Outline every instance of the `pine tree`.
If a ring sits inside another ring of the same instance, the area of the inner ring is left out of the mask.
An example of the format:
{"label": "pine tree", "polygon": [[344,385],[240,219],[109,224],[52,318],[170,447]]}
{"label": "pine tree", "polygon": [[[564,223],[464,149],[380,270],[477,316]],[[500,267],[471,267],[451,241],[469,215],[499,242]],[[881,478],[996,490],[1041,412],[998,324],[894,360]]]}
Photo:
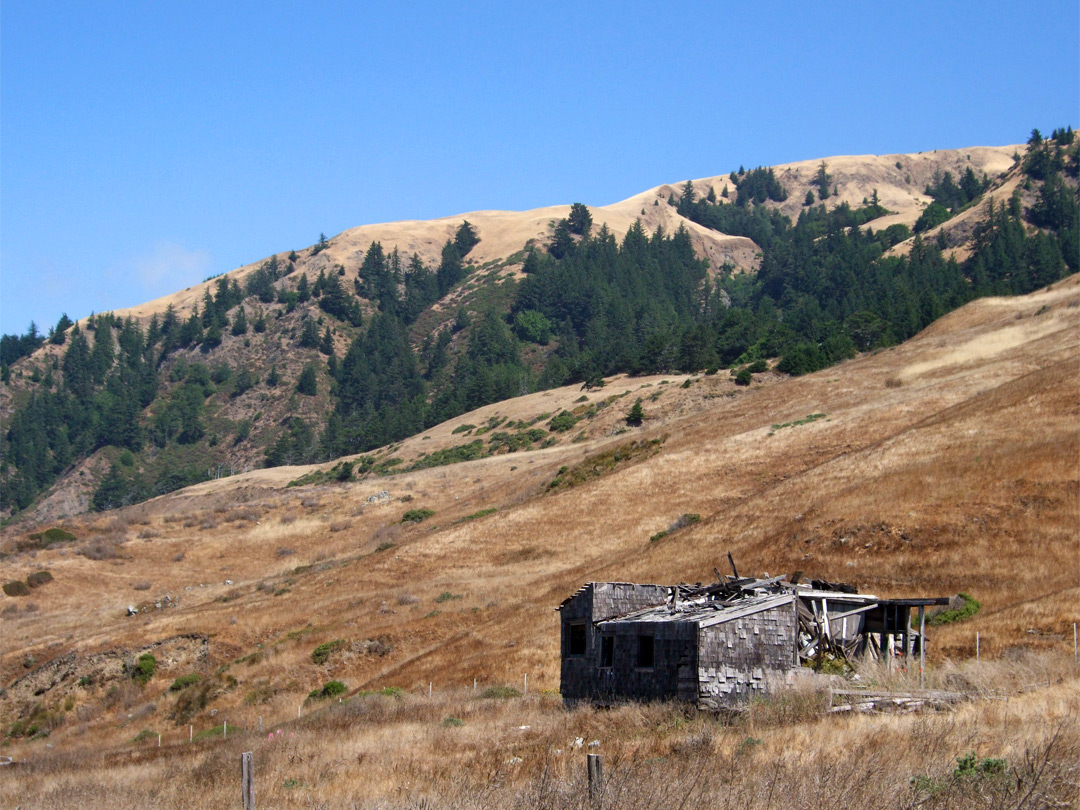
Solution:
{"label": "pine tree", "polygon": [[628,426],[639,426],[643,423],[645,416],[641,398],[637,398],[627,415],[625,421]]}
{"label": "pine tree", "polygon": [[247,333],[247,322],[245,308],[241,305],[234,317],[231,332],[232,336],[241,336]]}
{"label": "pine tree", "polygon": [[588,209],[584,204],[576,202],[572,204],[567,220],[571,233],[583,236],[587,236],[591,230],[592,222],[592,218]]}
{"label": "pine tree", "polygon": [[296,387],[297,392],[303,395],[312,396],[317,395],[317,373],[315,365],[312,362],[305,366],[298,379]]}
{"label": "pine tree", "polygon": [[456,247],[461,258],[464,259],[480,240],[476,233],[475,228],[465,219],[455,233],[454,240],[454,246]]}
{"label": "pine tree", "polygon": [[319,336],[314,318],[308,317],[303,322],[299,342],[299,346],[303,348],[317,348],[319,344]]}

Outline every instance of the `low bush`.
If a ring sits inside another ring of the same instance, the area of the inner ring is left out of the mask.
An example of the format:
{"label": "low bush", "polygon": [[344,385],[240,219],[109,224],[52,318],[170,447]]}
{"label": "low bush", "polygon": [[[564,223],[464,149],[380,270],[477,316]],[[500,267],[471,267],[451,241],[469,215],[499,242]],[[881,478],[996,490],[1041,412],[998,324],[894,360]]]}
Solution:
{"label": "low bush", "polygon": [[487,687],[481,694],[481,698],[496,699],[506,699],[510,698],[521,697],[521,692],[514,687],[503,685]]}
{"label": "low bush", "polygon": [[343,694],[347,691],[347,687],[342,681],[332,680],[325,683],[320,689],[313,690],[308,694],[308,699],[316,701],[321,700],[325,700]]}
{"label": "low bush", "polygon": [[962,621],[975,616],[981,610],[981,603],[968,594],[962,592],[957,595],[963,604],[957,608],[944,610],[929,617],[928,622],[932,627]]}
{"label": "low bush", "polygon": [[30,539],[37,541],[43,548],[55,543],[72,541],[76,539],[75,535],[63,529],[57,527],[53,527],[43,532],[31,534]]}
{"label": "low bush", "polygon": [[421,509],[414,509],[406,511],[401,519],[401,523],[413,522],[418,523],[435,515],[433,510],[423,508]]}
{"label": "low bush", "polygon": [[16,580],[5,583],[2,587],[4,594],[10,597],[26,596],[30,594],[30,588],[25,582]]}
{"label": "low bush", "polygon": [[577,423],[580,420],[572,413],[564,411],[551,418],[548,423],[549,428],[551,432],[566,432],[572,429]]}
{"label": "low bush", "polygon": [[342,639],[336,639],[319,645],[311,652],[311,659],[314,664],[319,665],[324,664],[333,652],[344,646],[346,642]]}
{"label": "low bush", "polygon": [[154,676],[156,669],[156,659],[151,653],[144,653],[137,658],[131,669],[131,678],[137,683],[141,685],[147,684]]}
{"label": "low bush", "polygon": [[176,678],[169,688],[170,692],[177,692],[196,684],[202,680],[202,676],[198,673],[190,673]]}

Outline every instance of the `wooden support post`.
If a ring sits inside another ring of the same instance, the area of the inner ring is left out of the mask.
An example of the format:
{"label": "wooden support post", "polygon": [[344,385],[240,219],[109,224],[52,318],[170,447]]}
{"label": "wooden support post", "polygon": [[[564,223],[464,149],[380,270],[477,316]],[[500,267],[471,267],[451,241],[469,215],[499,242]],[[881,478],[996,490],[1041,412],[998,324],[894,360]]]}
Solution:
{"label": "wooden support post", "polygon": [[158,746],[160,749],[161,745],[161,736],[162,735],[158,734]]}
{"label": "wooden support post", "polygon": [[976,633],[976,657],[978,663],[980,659],[980,636],[978,630]]}
{"label": "wooden support post", "polygon": [[904,617],[902,630],[901,634],[902,642],[905,672],[908,672],[910,668],[911,641],[910,636],[910,610],[904,607],[903,612]]}
{"label": "wooden support post", "polygon": [[1080,665],[1080,648],[1078,648],[1078,633],[1077,624],[1078,623],[1074,622],[1074,662]]}
{"label": "wooden support post", "polygon": [[925,688],[925,646],[926,642],[925,635],[925,607],[920,605],[918,609],[919,623],[920,668],[920,689]]}
{"label": "wooden support post", "polygon": [[243,810],[255,810],[255,799],[253,773],[253,752],[246,752],[242,754],[241,761],[242,799],[242,804]]}
{"label": "wooden support post", "polygon": [[602,765],[600,755],[594,754],[587,754],[587,769],[590,800],[594,802],[598,802],[602,794]]}
{"label": "wooden support post", "polygon": [[189,743],[193,741],[193,725],[189,725]]}
{"label": "wooden support post", "polygon": [[258,730],[260,734],[261,734],[263,730],[262,717],[263,716],[258,716]]}
{"label": "wooden support post", "polygon": [[223,739],[227,739],[227,720],[226,720],[224,721],[223,722]]}
{"label": "wooden support post", "polygon": [[527,672],[524,676],[524,696],[527,697],[528,693],[528,676]]}

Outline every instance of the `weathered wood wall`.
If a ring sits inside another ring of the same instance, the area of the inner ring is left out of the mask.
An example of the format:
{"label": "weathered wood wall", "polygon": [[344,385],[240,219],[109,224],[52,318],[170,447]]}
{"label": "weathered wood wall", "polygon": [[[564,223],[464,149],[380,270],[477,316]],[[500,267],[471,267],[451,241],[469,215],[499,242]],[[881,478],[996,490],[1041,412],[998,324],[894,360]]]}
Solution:
{"label": "weathered wood wall", "polygon": [[698,658],[697,665],[699,705],[708,708],[730,707],[768,693],[772,684],[798,664],[796,645],[797,637],[797,620],[796,607],[794,602],[711,626],[701,627],[698,636]]}

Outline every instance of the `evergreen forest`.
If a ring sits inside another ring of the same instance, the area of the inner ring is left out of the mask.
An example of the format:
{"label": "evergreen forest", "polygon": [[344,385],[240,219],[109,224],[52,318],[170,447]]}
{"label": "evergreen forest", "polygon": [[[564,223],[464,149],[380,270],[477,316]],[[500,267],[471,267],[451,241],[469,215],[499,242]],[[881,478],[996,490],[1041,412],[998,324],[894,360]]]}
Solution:
{"label": "evergreen forest", "polygon": [[[93,487],[92,506],[99,511],[125,505],[228,472],[236,455],[270,466],[320,462],[385,446],[485,404],[568,383],[598,384],[605,375],[734,370],[772,360],[777,370],[794,375],[810,373],[864,352],[903,342],[946,313],[980,296],[1026,294],[1077,271],[1080,248],[1076,145],[1071,127],[1045,138],[1035,129],[1019,166],[1022,184],[1008,199],[994,197],[988,177],[941,175],[925,191],[933,200],[915,226],[873,227],[888,212],[875,197],[857,206],[829,204],[836,186],[824,163],[795,221],[771,206],[789,195],[770,168],[731,173],[732,193],[699,195],[689,182],[666,202],[698,226],[754,240],[762,252],[757,273],[712,270],[696,254],[687,230],[647,232],[639,221],[619,240],[580,203],[555,224],[549,244],[529,243],[516,258],[523,275],[466,298],[461,294],[481,269],[468,258],[484,235],[463,221],[432,266],[374,241],[354,274],[336,264],[310,278],[303,266],[328,247],[325,236],[303,256],[273,257],[240,283],[223,275],[208,286],[200,304],[182,317],[171,308],[143,323],[102,313],[76,325],[66,315],[44,335],[34,323],[24,333],[0,338],[0,377],[12,392],[0,439],[0,509],[11,515],[27,508],[79,462],[101,450],[103,474]],[[945,229],[927,233],[975,205],[982,211],[962,262],[952,257]],[[272,421],[262,413],[275,400],[288,406]],[[885,255],[895,244],[912,239],[906,255]],[[257,356],[247,348],[261,340],[275,351]]]}

